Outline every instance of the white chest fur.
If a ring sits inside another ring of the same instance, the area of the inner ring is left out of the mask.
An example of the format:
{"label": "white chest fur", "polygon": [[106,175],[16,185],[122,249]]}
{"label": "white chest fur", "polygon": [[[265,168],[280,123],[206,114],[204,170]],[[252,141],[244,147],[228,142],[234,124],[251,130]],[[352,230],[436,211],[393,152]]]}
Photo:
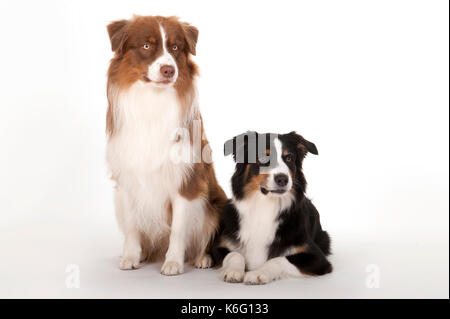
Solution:
{"label": "white chest fur", "polygon": [[258,192],[253,195],[249,198],[239,201],[234,202],[239,213],[240,223],[239,238],[242,245],[237,249],[245,257],[246,266],[248,270],[253,270],[261,266],[267,261],[269,248],[275,237],[278,226],[278,218],[280,211],[291,204],[291,198],[284,199],[269,197]]}
{"label": "white chest fur", "polygon": [[152,229],[163,229],[167,226],[165,222],[165,212],[169,199],[180,187],[184,179],[189,175],[192,165],[184,162],[174,162],[171,157],[175,147],[189,149],[189,142],[175,140],[176,131],[181,127],[180,108],[175,89],[171,88],[156,88],[139,81],[125,91],[119,94],[110,89],[110,94],[113,98],[116,132],[109,140],[107,146],[107,161],[118,188],[128,199],[129,212],[123,213],[132,214],[141,230],[148,230],[150,225]]}

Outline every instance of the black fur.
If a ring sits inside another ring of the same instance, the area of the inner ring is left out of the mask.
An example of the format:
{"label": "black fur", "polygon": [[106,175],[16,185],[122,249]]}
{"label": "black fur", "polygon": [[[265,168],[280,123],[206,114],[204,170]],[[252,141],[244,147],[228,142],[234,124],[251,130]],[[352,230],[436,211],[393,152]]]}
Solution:
{"label": "black fur", "polygon": [[[294,132],[282,135],[276,135],[283,145],[283,150],[295,155],[292,161],[286,162],[291,172],[293,179],[292,191],[295,195],[295,199],[289,208],[279,213],[277,230],[273,241],[269,248],[267,259],[283,256],[286,251],[295,247],[299,247],[299,252],[285,257],[293,264],[303,273],[313,275],[322,275],[332,271],[332,266],[325,257],[331,253],[330,246],[330,238],[327,232],[322,230],[319,213],[313,204],[305,195],[307,183],[302,170],[302,163],[307,153],[318,154],[316,146]],[[252,177],[259,174],[259,166],[264,165],[271,165],[271,163],[260,163],[261,152],[253,150],[257,154],[256,161],[251,162],[249,152],[254,146],[249,147],[248,138],[240,139],[243,145],[237,145],[237,137],[225,143],[225,155],[232,154],[236,161],[236,153],[240,150],[244,152],[244,161],[236,164],[235,172],[231,180],[233,194],[235,199],[243,199],[245,195],[244,188]],[[219,244],[225,240],[240,245],[238,236],[240,228],[239,221],[239,213],[231,200],[226,203],[222,216],[220,228],[220,235],[216,242],[213,257],[219,266],[229,250]],[[256,141],[261,139],[271,142],[273,138],[268,134],[258,134],[254,132],[249,132],[245,134],[256,134]],[[273,153],[271,153],[270,162],[274,161]]]}

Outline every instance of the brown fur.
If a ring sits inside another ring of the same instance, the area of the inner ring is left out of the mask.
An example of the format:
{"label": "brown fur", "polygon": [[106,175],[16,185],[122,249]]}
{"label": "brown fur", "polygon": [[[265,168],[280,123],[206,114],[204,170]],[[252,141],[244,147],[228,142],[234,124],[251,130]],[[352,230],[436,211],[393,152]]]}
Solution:
{"label": "brown fur", "polygon": [[306,252],[308,249],[308,244],[304,244],[302,245],[297,247],[295,253],[298,253],[296,254]]}
{"label": "brown fur", "polygon": [[[106,119],[106,132],[109,137],[113,136],[117,130],[114,117],[114,106],[110,90],[112,86],[117,87],[119,91],[127,89],[138,80],[144,80],[149,65],[159,57],[163,51],[161,40],[160,25],[164,28],[167,38],[168,47],[175,44],[179,49],[171,52],[177,64],[179,73],[176,83],[174,84],[181,107],[180,113],[183,117],[189,113],[195,94],[195,78],[198,74],[198,67],[191,59],[190,54],[195,55],[198,32],[196,28],[186,23],[181,22],[175,17],[147,16],[136,16],[131,20],[122,20],[114,22],[108,25],[108,32],[111,42],[111,47],[115,54],[108,69],[108,107]],[[186,260],[193,261],[203,256],[211,244],[219,226],[219,217],[227,198],[224,192],[217,182],[212,163],[204,162],[200,153],[200,162],[194,165],[194,169],[189,179],[179,188],[179,193],[184,197],[190,200],[203,197],[207,203],[204,225],[203,239],[190,242],[199,242],[201,247],[188,247],[186,253]],[[170,231],[160,236],[157,242],[152,242],[141,233],[142,258],[151,261],[161,261],[168,248]],[[194,139],[193,122],[188,122],[183,124],[189,128],[192,144]],[[172,219],[172,208],[169,202],[166,215],[169,226]],[[204,135],[201,115],[197,114],[192,120],[199,120],[201,124],[201,135]],[[208,147],[208,140],[201,138],[201,149]],[[150,49],[143,49],[144,42],[150,44]]]}
{"label": "brown fur", "polygon": [[210,249],[214,238],[216,235],[218,230],[220,215],[226,202],[226,195],[223,190],[218,184],[212,164],[203,162],[194,164],[194,171],[191,178],[183,184],[179,191],[182,196],[190,200],[198,198],[202,198],[206,199],[207,205],[205,213],[205,218],[203,228],[203,234],[206,238],[211,238],[205,245],[200,253],[204,253]]}
{"label": "brown fur", "polygon": [[[189,24],[180,22],[177,17],[143,16],[136,16],[131,20],[121,20],[113,22],[107,27],[111,42],[111,47],[115,54],[108,70],[108,81],[107,85],[108,107],[106,121],[106,131],[109,136],[113,135],[115,131],[114,113],[109,88],[114,85],[118,87],[119,91],[129,87],[135,82],[143,78],[148,66],[161,55],[163,49],[159,39],[161,38],[159,23],[164,27],[169,45],[176,44],[179,50],[171,52],[177,64],[179,72],[178,78],[174,86],[177,92],[182,109],[181,115],[189,114],[189,108],[192,104],[194,93],[194,79],[198,74],[198,68],[189,56],[196,53],[195,47],[198,36],[198,30]],[[150,49],[145,51],[142,47],[142,43],[150,43]]]}
{"label": "brown fur", "polygon": [[252,177],[252,179],[246,184],[245,189],[245,193],[248,195],[252,193],[258,191],[259,193],[261,185],[262,186],[265,186],[266,184],[267,178],[270,176],[267,174],[260,174]]}
{"label": "brown fur", "polygon": [[[259,192],[261,187],[262,186],[266,186],[267,182],[268,174],[259,174],[254,176],[253,176],[250,181],[246,184],[244,191],[246,195],[247,196],[253,193],[254,192]],[[245,168],[244,175],[244,180],[247,180],[249,175],[250,169],[250,164],[247,164]],[[269,150],[271,149],[266,149],[266,156],[270,156],[271,151]]]}

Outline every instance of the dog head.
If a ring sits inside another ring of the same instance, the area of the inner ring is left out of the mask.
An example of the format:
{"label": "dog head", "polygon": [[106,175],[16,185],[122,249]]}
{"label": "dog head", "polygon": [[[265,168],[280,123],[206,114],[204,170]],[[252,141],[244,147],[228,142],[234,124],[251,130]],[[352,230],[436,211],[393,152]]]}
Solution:
{"label": "dog head", "polygon": [[303,160],[308,153],[319,155],[315,145],[294,132],[282,135],[269,133],[263,134],[259,134],[256,132],[248,132],[233,138],[225,143],[224,150],[226,156],[232,154],[236,164],[235,172],[232,178],[232,188],[234,197],[239,200],[258,192],[269,197],[282,197],[295,195],[300,193],[303,194],[306,187],[306,182],[302,170],[302,166]]}
{"label": "dog head", "polygon": [[144,16],[136,16],[130,20],[121,20],[110,23],[107,27],[111,43],[111,48],[115,53],[114,64],[110,74],[118,82],[124,85],[133,83],[140,80],[156,87],[168,87],[174,85],[180,77],[186,77],[194,73],[195,66],[189,59],[189,54],[195,55],[198,32],[196,28],[186,23],[180,22],[176,17]]}

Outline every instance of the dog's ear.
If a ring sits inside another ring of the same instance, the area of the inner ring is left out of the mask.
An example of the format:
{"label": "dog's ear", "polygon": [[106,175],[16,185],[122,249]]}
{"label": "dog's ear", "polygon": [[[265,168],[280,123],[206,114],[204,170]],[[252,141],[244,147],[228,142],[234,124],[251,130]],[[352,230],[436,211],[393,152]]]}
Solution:
{"label": "dog's ear", "polygon": [[107,30],[110,38],[112,51],[118,54],[122,54],[124,49],[125,43],[127,39],[127,32],[126,32],[129,21],[127,20],[119,20],[111,23],[107,26]]}
{"label": "dog's ear", "polygon": [[225,142],[224,147],[224,155],[227,156],[232,154],[235,162],[239,163],[243,163],[245,160],[245,151],[247,147],[248,149],[248,144],[251,143],[251,145],[256,145],[256,139],[257,133],[253,131],[247,132],[234,137],[231,139]]}
{"label": "dog's ear", "polygon": [[295,138],[297,145],[298,148],[302,150],[303,150],[304,153],[308,153],[308,152],[315,155],[318,155],[318,151],[316,145],[313,143],[305,139],[294,131],[288,134]]}
{"label": "dog's ear", "polygon": [[299,147],[305,147],[306,151],[312,154],[317,155],[319,154],[317,148],[315,144],[305,139],[303,139],[303,140],[299,145]]}
{"label": "dog's ear", "polygon": [[185,37],[189,50],[190,53],[195,56],[196,54],[196,46],[199,32],[197,28],[187,23],[181,23],[185,36]]}

